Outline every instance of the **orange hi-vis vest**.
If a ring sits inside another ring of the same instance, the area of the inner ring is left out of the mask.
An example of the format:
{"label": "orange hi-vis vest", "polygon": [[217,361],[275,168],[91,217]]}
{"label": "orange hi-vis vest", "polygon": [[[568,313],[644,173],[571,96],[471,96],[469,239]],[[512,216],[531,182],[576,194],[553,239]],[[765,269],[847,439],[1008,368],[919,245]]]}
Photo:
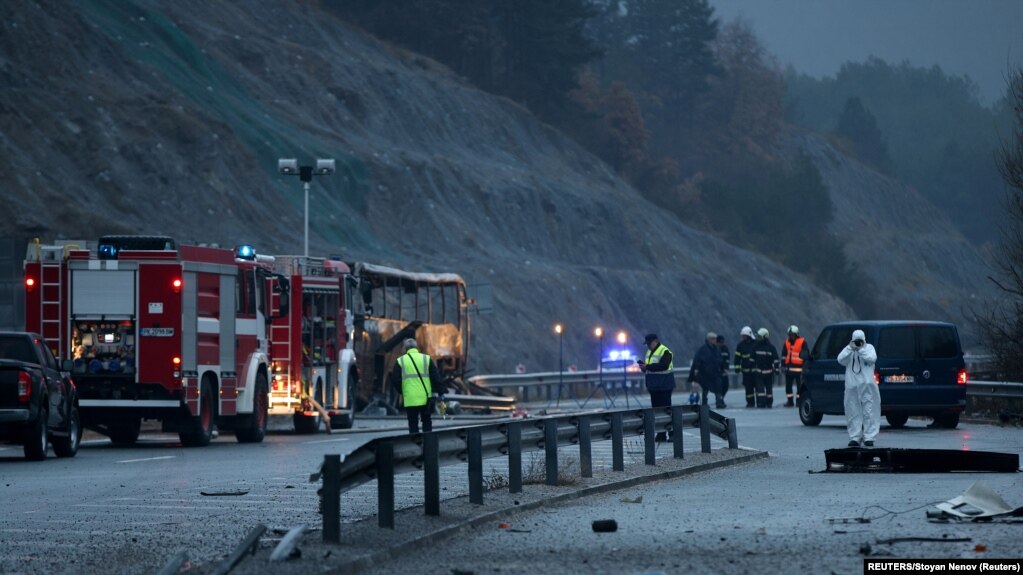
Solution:
{"label": "orange hi-vis vest", "polygon": [[799,356],[805,343],[805,339],[799,336],[793,344],[788,338],[784,342],[784,348],[783,365],[787,366],[790,372],[801,372],[805,361]]}

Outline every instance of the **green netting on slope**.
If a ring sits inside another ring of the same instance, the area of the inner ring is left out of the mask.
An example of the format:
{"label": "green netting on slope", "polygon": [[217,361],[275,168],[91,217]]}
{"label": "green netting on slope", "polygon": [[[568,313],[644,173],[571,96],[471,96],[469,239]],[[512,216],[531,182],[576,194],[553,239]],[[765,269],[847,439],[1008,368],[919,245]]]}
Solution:
{"label": "green netting on slope", "polygon": [[342,195],[325,191],[342,188],[340,184],[316,182],[310,195],[310,228],[333,245],[345,243],[378,248],[380,243],[354,216],[338,222],[317,216],[330,213],[353,214],[366,213],[365,197],[368,187],[368,176],[365,164],[357,158],[333,148],[266,109],[242,87],[228,70],[213,58],[201,51],[187,35],[163,15],[126,0],[86,0],[81,4],[83,14],[123,48],[126,56],[154,69],[183,95],[195,102],[204,113],[228,125],[238,140],[248,147],[253,156],[261,159],[260,166],[287,201],[301,211],[303,202],[300,182],[292,178],[285,180],[276,173],[276,159],[283,154],[300,158],[334,157],[337,162],[336,182],[347,182]]}

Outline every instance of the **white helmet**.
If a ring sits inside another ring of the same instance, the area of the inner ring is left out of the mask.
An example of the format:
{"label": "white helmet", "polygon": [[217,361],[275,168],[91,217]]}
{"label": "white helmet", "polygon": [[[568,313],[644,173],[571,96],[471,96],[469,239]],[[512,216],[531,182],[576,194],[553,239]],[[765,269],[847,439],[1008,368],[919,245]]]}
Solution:
{"label": "white helmet", "polygon": [[791,325],[788,329],[788,333],[790,334],[794,334],[798,335],[799,333],[799,328],[795,325]]}
{"label": "white helmet", "polygon": [[740,336],[747,336],[751,338],[755,337],[754,336],[752,329],[748,326],[744,326],[740,332]]}
{"label": "white helmet", "polygon": [[765,328],[760,328],[757,333],[759,337],[764,338],[766,338],[765,339],[769,337],[769,333],[767,329]]}

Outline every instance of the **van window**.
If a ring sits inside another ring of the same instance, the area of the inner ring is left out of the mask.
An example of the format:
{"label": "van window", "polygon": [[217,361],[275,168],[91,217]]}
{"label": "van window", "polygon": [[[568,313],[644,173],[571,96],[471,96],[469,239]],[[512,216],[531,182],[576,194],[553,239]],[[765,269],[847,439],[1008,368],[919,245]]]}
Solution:
{"label": "van window", "polygon": [[877,354],[879,358],[902,359],[911,359],[916,357],[915,334],[919,328],[911,326],[895,326],[881,328],[878,339]]}
{"label": "van window", "polygon": [[926,326],[918,328],[921,345],[921,356],[926,359],[941,358],[952,358],[958,356],[959,352],[956,340],[956,336],[954,328],[947,326]]}
{"label": "van window", "polygon": [[815,345],[812,356],[816,360],[835,360],[843,348],[848,344],[851,339],[852,332],[857,328],[853,327],[836,327],[825,330]]}

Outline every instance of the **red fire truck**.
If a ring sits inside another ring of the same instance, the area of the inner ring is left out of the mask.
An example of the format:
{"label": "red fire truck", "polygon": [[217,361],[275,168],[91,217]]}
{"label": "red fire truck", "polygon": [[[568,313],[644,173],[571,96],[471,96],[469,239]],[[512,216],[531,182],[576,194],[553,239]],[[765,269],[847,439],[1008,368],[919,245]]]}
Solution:
{"label": "red fire truck", "polygon": [[353,319],[349,309],[353,281],[349,267],[343,261],[305,256],[274,256],[274,270],[289,281],[291,315],[274,319],[271,329],[271,369],[270,414],[292,415],[296,433],[316,433],[323,418],[327,418],[331,428],[349,428],[353,425],[355,401],[354,394],[359,378],[352,346]]}
{"label": "red fire truck", "polygon": [[228,249],[181,245],[166,237],[108,236],[101,238],[94,252],[82,244],[44,245],[37,241],[29,247],[25,263],[26,330],[40,332],[54,347],[54,355],[74,360],[73,378],[78,389],[83,426],[107,434],[115,444],[131,444],[137,440],[142,419],[160,420],[164,431],[177,432],[185,446],[208,445],[215,429],[234,431],[239,442],[262,442],[267,424],[269,385],[268,331],[271,322],[288,315],[288,280],[273,272],[270,260],[257,257],[251,248]]}

